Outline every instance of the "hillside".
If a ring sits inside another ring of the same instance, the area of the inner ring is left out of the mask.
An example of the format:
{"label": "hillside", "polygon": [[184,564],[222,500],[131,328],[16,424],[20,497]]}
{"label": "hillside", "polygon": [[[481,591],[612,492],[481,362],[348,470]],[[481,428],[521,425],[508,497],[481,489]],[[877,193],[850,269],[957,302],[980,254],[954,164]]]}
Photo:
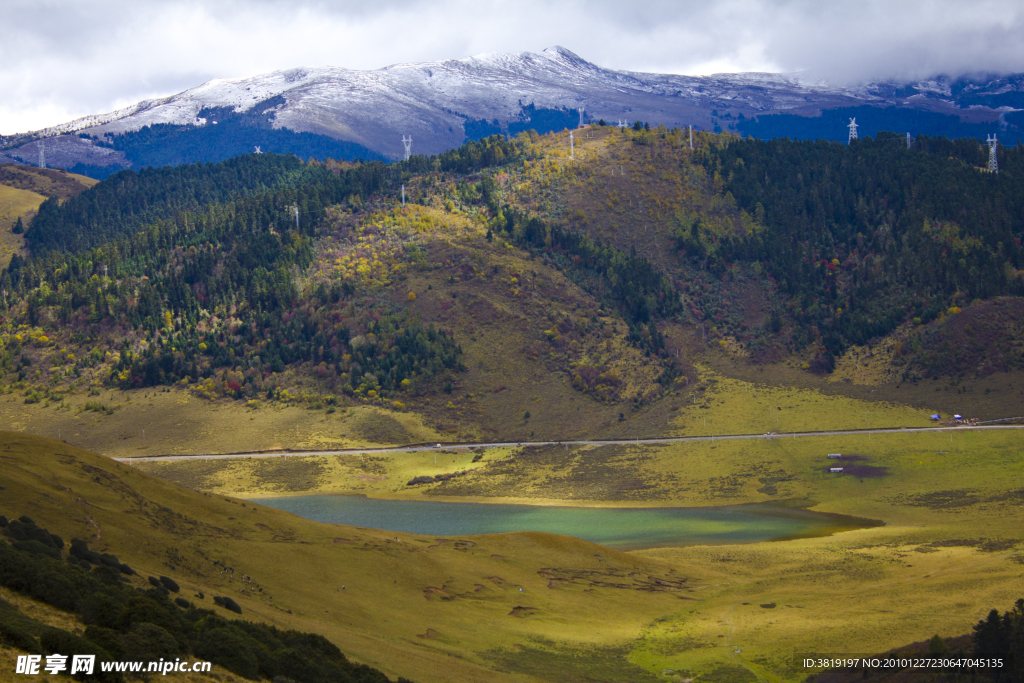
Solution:
{"label": "hillside", "polygon": [[[26,235],[33,255],[15,258],[0,277],[11,298],[0,331],[0,362],[16,424],[43,422],[69,429],[92,414],[96,429],[124,433],[146,404],[127,405],[133,393],[175,407],[155,409],[159,421],[182,424],[214,419],[199,407],[204,400],[245,409],[302,407],[315,413],[282,418],[297,429],[294,440],[269,435],[237,449],[276,447],[318,431],[320,443],[408,442],[426,438],[473,439],[659,434],[671,431],[670,415],[692,403],[704,380],[723,375],[870,400],[887,400],[989,420],[1020,415],[1017,308],[1024,293],[1019,153],[1007,150],[999,177],[977,171],[978,145],[932,140],[911,150],[868,139],[850,148],[827,143],[764,143],[698,133],[693,151],[683,131],[598,128],[580,130],[570,159],[566,135],[495,137],[441,155],[393,164],[305,164],[292,157],[254,154],[218,164],[124,172],[71,199],[45,201]],[[375,408],[398,419],[399,429],[359,431],[346,416],[357,407]],[[934,187],[957,188],[986,210],[965,213]],[[966,347],[947,338],[990,329]],[[983,369],[970,363],[979,354],[993,358]],[[919,384],[926,377],[945,379],[933,388]]]}
{"label": "hillside", "polygon": [[[24,226],[28,225],[43,201],[50,197],[65,199],[75,195],[96,184],[97,180],[55,169],[43,169],[5,164],[0,166],[0,263],[6,268],[15,253],[24,254]],[[19,218],[24,223],[20,233],[15,230]]]}
{"label": "hillside", "polygon": [[[654,677],[617,656],[623,644],[646,623],[676,606],[679,596],[696,588],[692,580],[661,561],[637,558],[567,537],[531,533],[444,540],[316,523],[237,499],[189,491],[105,458],[52,440],[5,432],[0,433],[3,496],[0,513],[16,518],[22,514],[65,539],[82,538],[95,551],[114,554],[140,575],[170,576],[190,601],[230,618],[229,611],[213,607],[212,595],[230,595],[241,606],[243,618],[279,627],[322,634],[356,660],[415,681],[521,681],[552,680],[527,674],[526,658],[511,645],[522,642],[527,653],[546,643],[563,642],[560,662],[572,658],[572,651],[593,652],[608,660],[611,675],[651,681]],[[548,591],[545,568],[576,577]],[[615,629],[600,636],[608,611],[617,614]],[[565,624],[575,624],[573,641],[564,643]]]}

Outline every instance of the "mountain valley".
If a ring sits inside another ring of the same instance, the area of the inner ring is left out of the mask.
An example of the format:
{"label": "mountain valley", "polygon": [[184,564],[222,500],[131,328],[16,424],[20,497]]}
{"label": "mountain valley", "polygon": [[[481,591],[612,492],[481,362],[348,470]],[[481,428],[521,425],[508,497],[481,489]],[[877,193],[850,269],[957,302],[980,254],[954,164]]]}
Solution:
{"label": "mountain valley", "polygon": [[[145,573],[169,575],[191,594],[232,594],[248,620],[324,635],[353,660],[414,681],[803,680],[792,658],[803,652],[880,652],[937,635],[951,639],[1020,596],[1020,437],[1024,299],[1022,148],[999,149],[1000,174],[986,172],[987,149],[974,140],[918,136],[912,149],[884,133],[850,143],[744,139],[682,128],[590,125],[570,131],[489,136],[437,154],[393,162],[304,161],[284,154],[250,154],[221,162],[121,171],[85,190],[20,189],[41,199],[21,206],[24,241],[0,270],[1,515],[27,516],[64,538],[80,537]],[[615,551],[567,536],[533,533],[437,538],[307,521],[258,503],[267,497],[317,493],[409,501],[499,502],[588,507],[690,507],[755,504],[855,516],[872,524],[831,535],[764,542]],[[287,450],[292,457],[160,462],[146,457]],[[440,443],[431,452],[303,455],[304,451],[396,446]],[[646,437],[757,434],[757,440],[644,444]],[[262,593],[222,573],[222,565],[258,580]],[[619,438],[613,446],[530,443]],[[847,473],[830,471],[829,453],[844,454]],[[871,429],[931,427],[945,431],[869,433]],[[51,169],[52,186],[83,181]],[[793,435],[834,430],[866,430],[856,435]],[[957,412],[984,427],[954,423]]]}

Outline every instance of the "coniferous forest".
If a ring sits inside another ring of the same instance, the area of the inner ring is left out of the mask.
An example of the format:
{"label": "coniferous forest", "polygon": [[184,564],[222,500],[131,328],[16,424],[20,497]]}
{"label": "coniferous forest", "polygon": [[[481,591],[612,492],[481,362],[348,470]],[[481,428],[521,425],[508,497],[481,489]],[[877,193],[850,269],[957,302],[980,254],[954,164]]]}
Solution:
{"label": "coniferous forest", "polygon": [[775,281],[797,330],[797,347],[814,342],[823,347],[820,362],[827,370],[846,347],[888,334],[903,322],[928,323],[948,310],[976,300],[1024,293],[1024,147],[1002,149],[999,174],[984,173],[988,149],[971,139],[918,138],[911,150],[891,135],[844,145],[822,141],[815,142],[736,140],[712,148],[702,161],[708,172],[725,181],[723,187],[742,209],[757,217],[765,228],[752,234],[708,244],[693,239],[700,233],[699,223],[679,232],[679,245],[719,270],[734,262],[759,263]]}

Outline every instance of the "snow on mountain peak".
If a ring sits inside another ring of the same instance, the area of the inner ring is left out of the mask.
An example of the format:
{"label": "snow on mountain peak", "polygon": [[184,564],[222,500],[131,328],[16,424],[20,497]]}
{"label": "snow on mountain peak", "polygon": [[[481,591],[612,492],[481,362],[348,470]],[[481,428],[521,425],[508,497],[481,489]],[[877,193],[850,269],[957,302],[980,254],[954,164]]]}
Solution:
{"label": "snow on mountain peak", "polygon": [[[127,132],[154,124],[195,125],[203,110],[227,108],[236,113],[250,112],[254,106],[267,103],[258,113],[276,128],[313,133],[357,143],[392,157],[403,155],[402,135],[412,135],[416,141],[415,153],[434,153],[459,145],[466,137],[466,130],[505,130],[509,123],[532,115],[527,108],[571,111],[582,107],[594,119],[641,121],[711,129],[720,125],[732,125],[739,117],[779,111],[813,114],[830,107],[893,104],[887,90],[871,86],[837,87],[814,79],[809,73],[724,73],[701,77],[611,70],[595,65],[562,46],[554,45],[537,52],[486,52],[459,59],[418,63],[400,63],[374,70],[356,70],[331,66],[287,69],[245,78],[217,78],[172,96],[145,101],[108,114],[87,117],[31,134],[32,139],[83,131],[95,134]],[[936,78],[912,86],[918,91],[949,98],[949,79]]]}

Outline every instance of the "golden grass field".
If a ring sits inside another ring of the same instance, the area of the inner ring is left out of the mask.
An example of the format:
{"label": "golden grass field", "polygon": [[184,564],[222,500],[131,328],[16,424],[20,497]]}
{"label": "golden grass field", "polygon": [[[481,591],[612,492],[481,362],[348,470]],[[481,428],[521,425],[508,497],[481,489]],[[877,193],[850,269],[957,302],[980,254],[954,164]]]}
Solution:
{"label": "golden grass field", "polygon": [[0,185],[0,268],[6,268],[14,254],[21,252],[24,247],[24,237],[11,232],[19,217],[23,217],[23,223],[27,225],[28,221],[27,217],[35,212],[46,197],[31,191]]}

